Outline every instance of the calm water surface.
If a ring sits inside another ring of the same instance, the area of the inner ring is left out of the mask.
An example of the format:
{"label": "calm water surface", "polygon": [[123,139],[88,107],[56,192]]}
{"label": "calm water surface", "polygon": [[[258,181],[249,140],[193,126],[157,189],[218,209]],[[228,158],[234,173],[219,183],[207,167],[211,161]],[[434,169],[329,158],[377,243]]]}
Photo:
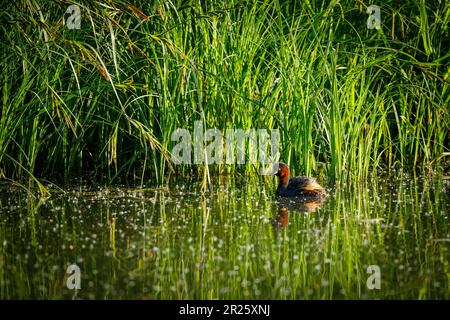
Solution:
{"label": "calm water surface", "polygon": [[[209,191],[202,195],[198,183],[180,182],[158,189],[99,188],[71,187],[64,192],[54,189],[52,197],[42,202],[18,190],[2,189],[0,200],[0,298],[63,299],[347,299],[450,299],[450,196],[449,180],[398,178],[394,181],[379,180],[364,184],[328,188],[329,196],[323,201],[279,201],[273,196],[275,179],[268,179],[265,183],[251,182],[244,183],[226,178],[213,182]],[[67,267],[73,264],[79,266],[81,273],[81,290],[69,290],[66,285],[68,280]],[[378,267],[380,287],[376,289]]]}

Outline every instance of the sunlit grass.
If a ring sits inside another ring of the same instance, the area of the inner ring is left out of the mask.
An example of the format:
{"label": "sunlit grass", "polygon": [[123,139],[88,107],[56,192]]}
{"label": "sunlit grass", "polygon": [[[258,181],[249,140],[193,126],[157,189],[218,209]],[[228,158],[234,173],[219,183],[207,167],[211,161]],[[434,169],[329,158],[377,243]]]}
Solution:
{"label": "sunlit grass", "polygon": [[[282,136],[281,158],[297,173],[322,175],[331,181],[366,179],[373,170],[411,165],[420,170],[439,169],[448,158],[443,156],[449,149],[449,35],[448,20],[450,8],[445,2],[408,1],[401,4],[391,1],[380,3],[382,14],[382,29],[369,31],[366,26],[366,7],[362,2],[344,1],[327,3],[270,1],[240,2],[159,1],[153,2],[111,1],[106,4],[90,1],[81,1],[82,22],[80,30],[69,30],[64,23],[64,13],[71,1],[17,1],[9,9],[1,11],[2,26],[0,57],[1,76],[0,173],[3,177],[17,181],[28,179],[31,188],[37,179],[68,180],[85,172],[93,182],[144,184],[150,178],[159,185],[170,172],[169,154],[174,144],[170,139],[172,131],[179,127],[192,131],[194,122],[202,119],[206,128],[280,129]],[[209,171],[255,173],[251,165],[237,166],[210,166]],[[177,166],[178,174],[192,175],[192,166]],[[195,172],[206,174],[201,165],[195,165]]]}

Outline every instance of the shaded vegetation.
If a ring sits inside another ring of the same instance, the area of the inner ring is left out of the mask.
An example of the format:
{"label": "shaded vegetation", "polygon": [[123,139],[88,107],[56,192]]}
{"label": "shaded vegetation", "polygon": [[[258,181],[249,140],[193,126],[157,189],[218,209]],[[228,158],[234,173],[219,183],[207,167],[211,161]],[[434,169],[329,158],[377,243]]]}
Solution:
{"label": "shaded vegetation", "polygon": [[[65,12],[72,1],[21,0],[3,4],[0,13],[0,104],[0,175],[5,179],[38,185],[44,179],[65,180],[85,174],[95,181],[141,183],[150,180],[160,184],[170,168],[171,133],[178,127],[193,131],[194,121],[202,120],[207,128],[279,129],[281,133],[281,157],[296,173],[325,175],[331,181],[350,179],[366,179],[373,170],[409,166],[423,171],[442,167],[449,151],[450,7],[448,1],[380,1],[382,26],[380,30],[366,28],[368,2],[362,1],[112,1],[76,1],[81,10],[81,29],[68,29],[66,23],[70,15]],[[178,174],[203,174],[210,171],[225,172],[236,169],[242,173],[258,173],[253,166],[214,165],[207,172],[202,165],[175,167]]]}

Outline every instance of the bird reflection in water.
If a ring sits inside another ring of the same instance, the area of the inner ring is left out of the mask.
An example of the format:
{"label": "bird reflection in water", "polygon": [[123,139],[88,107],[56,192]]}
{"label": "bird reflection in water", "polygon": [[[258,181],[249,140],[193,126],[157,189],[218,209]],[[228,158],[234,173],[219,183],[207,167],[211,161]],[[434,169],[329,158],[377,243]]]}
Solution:
{"label": "bird reflection in water", "polygon": [[324,197],[315,197],[311,198],[309,197],[307,198],[279,198],[277,202],[278,202],[278,212],[272,220],[272,224],[275,228],[282,229],[288,225],[289,219],[289,211],[296,212],[300,212],[311,213],[317,211],[322,205],[324,201]]}

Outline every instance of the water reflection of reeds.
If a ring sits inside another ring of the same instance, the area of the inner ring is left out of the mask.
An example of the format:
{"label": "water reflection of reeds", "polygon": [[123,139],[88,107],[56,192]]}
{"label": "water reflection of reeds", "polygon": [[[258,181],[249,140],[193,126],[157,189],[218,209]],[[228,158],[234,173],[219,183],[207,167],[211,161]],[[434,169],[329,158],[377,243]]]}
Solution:
{"label": "water reflection of reeds", "polygon": [[[332,188],[324,201],[277,199],[273,194],[274,186],[228,180],[215,185],[211,191],[201,195],[196,184],[178,185],[163,189],[100,189],[87,192],[69,191],[44,201],[30,199],[26,194],[2,192],[0,222],[0,298],[72,298],[75,294],[64,286],[66,267],[71,264],[79,264],[82,274],[82,288],[75,297],[86,299],[99,298],[175,298],[227,298],[231,299],[248,298],[299,299],[367,298],[448,299],[448,247],[450,236],[448,216],[449,208],[448,187],[441,180],[417,181],[410,179],[380,180],[366,184]],[[381,290],[369,290],[366,285],[368,277],[367,268],[373,265],[379,266],[381,273]]]}

